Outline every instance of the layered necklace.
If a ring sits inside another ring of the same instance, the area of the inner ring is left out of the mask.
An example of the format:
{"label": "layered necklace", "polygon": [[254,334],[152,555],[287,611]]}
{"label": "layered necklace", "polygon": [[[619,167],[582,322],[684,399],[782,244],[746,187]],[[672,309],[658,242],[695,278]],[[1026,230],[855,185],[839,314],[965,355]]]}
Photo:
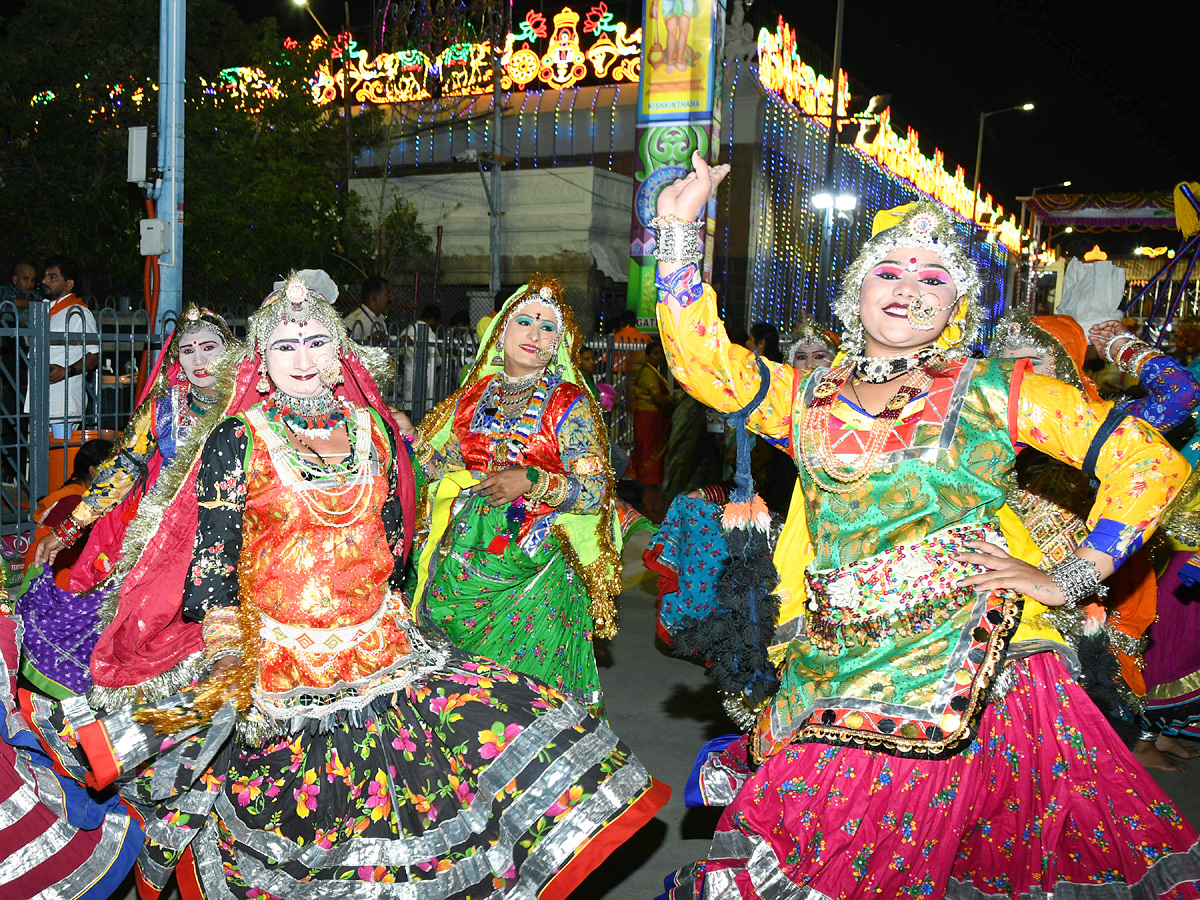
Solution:
{"label": "layered necklace", "polygon": [[514,466],[538,426],[549,391],[544,379],[547,371],[541,370],[522,376],[513,377],[502,371],[497,380],[499,384],[499,407],[484,410],[492,415],[490,428],[493,438],[493,461],[499,465],[502,457],[507,467]]}
{"label": "layered necklace", "polygon": [[263,406],[267,414],[282,422],[297,435],[310,439],[328,439],[334,430],[346,421],[345,405],[331,391],[312,397],[295,397],[276,390],[264,401]]}
{"label": "layered necklace", "polygon": [[[922,351],[913,356],[897,358],[901,364],[896,374],[909,373],[902,386],[890,397],[882,411],[875,417],[863,452],[854,460],[844,464],[833,452],[830,442],[830,414],[832,405],[850,378],[856,374],[860,359],[852,359],[827,373],[815,387],[811,404],[802,413],[800,454],[806,471],[814,483],[822,489],[841,494],[853,492],[871,474],[887,441],[906,406],[929,389],[936,373],[944,366],[944,361],[937,352]],[[818,477],[810,460],[815,455],[823,471],[831,481]],[[890,379],[875,379],[857,375],[863,381],[882,383]],[[872,362],[888,360],[885,358],[869,358]]]}

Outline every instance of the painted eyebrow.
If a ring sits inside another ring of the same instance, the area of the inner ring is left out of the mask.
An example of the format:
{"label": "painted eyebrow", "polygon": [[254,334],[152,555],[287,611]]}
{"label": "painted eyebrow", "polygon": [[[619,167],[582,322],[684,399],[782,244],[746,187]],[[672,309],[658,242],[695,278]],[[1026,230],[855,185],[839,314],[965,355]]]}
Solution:
{"label": "painted eyebrow", "polygon": [[[947,268],[935,262],[923,263],[918,262],[918,266],[922,268],[935,268],[947,273],[950,274]],[[876,266],[887,264],[901,266],[904,264],[899,261],[887,259],[888,260],[881,260]]]}

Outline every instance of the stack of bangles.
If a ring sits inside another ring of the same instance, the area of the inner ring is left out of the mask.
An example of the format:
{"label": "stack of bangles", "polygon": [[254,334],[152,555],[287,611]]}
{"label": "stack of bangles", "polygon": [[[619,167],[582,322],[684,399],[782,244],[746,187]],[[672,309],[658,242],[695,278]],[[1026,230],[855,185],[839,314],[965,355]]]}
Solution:
{"label": "stack of bangles", "polygon": [[704,252],[699,240],[701,225],[699,221],[687,221],[677,216],[668,214],[651,219],[649,225],[656,230],[656,247],[654,253],[656,260],[665,263],[697,263]]}
{"label": "stack of bangles", "polygon": [[1104,586],[1099,571],[1093,561],[1071,554],[1064,561],[1053,567],[1047,573],[1059,588],[1066,599],[1065,607],[1075,608],[1092,596],[1105,597],[1109,591],[1108,587]]}
{"label": "stack of bangles", "polygon": [[412,448],[414,458],[422,468],[428,465],[434,456],[434,448],[421,436],[420,432],[415,432],[411,435],[404,436]]}
{"label": "stack of bangles", "polygon": [[203,653],[205,659],[210,665],[219,659],[229,656],[240,655],[242,651],[241,644],[242,634],[235,607],[215,607],[207,612],[202,625]]}
{"label": "stack of bangles", "polygon": [[[1160,351],[1139,339],[1131,333],[1124,332],[1111,337],[1104,347],[1104,355],[1107,360],[1122,371],[1135,377],[1139,375],[1143,365],[1148,359],[1160,355]],[[1120,348],[1115,357],[1112,352],[1115,344],[1122,340],[1126,341]]]}
{"label": "stack of bangles", "polygon": [[530,489],[523,495],[529,502],[542,502],[549,506],[554,507],[561,505],[566,498],[571,483],[564,474],[549,473],[530,466],[526,470],[526,475],[531,483]]}
{"label": "stack of bangles", "polygon": [[52,534],[62,543],[65,548],[71,548],[80,538],[84,531],[84,527],[77,522],[71,514],[60,523],[52,529]]}

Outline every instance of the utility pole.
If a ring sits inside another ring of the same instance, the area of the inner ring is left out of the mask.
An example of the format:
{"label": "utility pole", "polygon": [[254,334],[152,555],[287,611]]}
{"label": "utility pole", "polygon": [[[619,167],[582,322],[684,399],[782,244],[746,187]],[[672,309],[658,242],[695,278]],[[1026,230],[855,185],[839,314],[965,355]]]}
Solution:
{"label": "utility pole", "polygon": [[816,302],[814,311],[818,322],[829,325],[832,315],[832,243],[834,215],[834,192],[833,177],[839,118],[840,84],[840,70],[844,6],[844,0],[838,0],[836,10],[835,39],[833,61],[833,88],[822,192],[829,196],[829,203],[823,207],[822,227]]}
{"label": "utility pole", "polygon": [[500,290],[501,212],[500,174],[501,170],[501,79],[502,75],[501,58],[505,42],[503,6],[504,0],[492,0],[493,37],[492,41],[493,75],[492,91],[491,158],[489,209],[490,214],[489,243],[489,289],[493,296]]}
{"label": "utility pole", "polygon": [[159,256],[159,298],[155,326],[160,326],[167,317],[174,319],[182,312],[184,196],[184,77],[186,34],[186,0],[160,0],[160,11],[158,153],[158,166],[162,182],[150,188],[149,195],[155,202],[156,218],[167,222],[168,250]]}

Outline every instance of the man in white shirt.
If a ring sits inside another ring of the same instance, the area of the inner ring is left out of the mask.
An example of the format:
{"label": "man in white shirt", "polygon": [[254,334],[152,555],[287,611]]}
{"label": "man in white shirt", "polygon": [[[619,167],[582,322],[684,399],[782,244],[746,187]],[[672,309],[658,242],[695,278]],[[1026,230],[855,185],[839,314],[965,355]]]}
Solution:
{"label": "man in white shirt", "polygon": [[379,275],[367,277],[363,283],[361,293],[361,305],[345,317],[344,321],[350,338],[360,344],[385,345],[388,339],[387,328],[387,312],[390,301],[390,283]]}
{"label": "man in white shirt", "polygon": [[[52,430],[60,437],[68,436],[69,427],[81,424],[85,409],[85,375],[98,366],[100,349],[94,338],[84,339],[83,334],[96,334],[97,328],[93,314],[74,292],[77,271],[73,263],[64,257],[52,257],[43,268],[42,285],[44,301],[49,304],[49,325],[50,337],[48,377],[50,385],[49,414]],[[27,393],[25,409],[30,412],[30,399]],[[36,373],[31,373],[31,379],[38,377]]]}
{"label": "man in white shirt", "polygon": [[[436,371],[440,356],[438,349],[438,337],[436,330],[441,320],[441,311],[435,304],[426,304],[422,309],[418,322],[407,327],[403,334],[404,356],[405,360],[404,369],[402,405],[418,419],[431,409],[434,404]],[[414,386],[416,369],[416,352],[418,328],[423,324],[428,326],[425,339],[425,372],[424,402],[418,411],[415,406]]]}

